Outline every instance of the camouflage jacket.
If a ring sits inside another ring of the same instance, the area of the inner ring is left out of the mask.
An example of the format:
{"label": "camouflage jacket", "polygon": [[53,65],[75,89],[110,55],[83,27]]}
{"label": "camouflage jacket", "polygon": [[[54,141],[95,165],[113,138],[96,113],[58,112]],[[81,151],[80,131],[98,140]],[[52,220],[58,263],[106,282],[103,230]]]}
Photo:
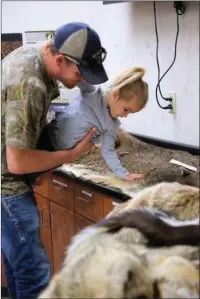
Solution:
{"label": "camouflage jacket", "polygon": [[39,47],[22,46],[9,54],[2,60],[2,80],[1,103],[1,116],[2,120],[1,133],[1,155],[2,159],[1,170],[1,193],[7,195],[18,195],[28,191],[28,188],[24,182],[21,175],[16,175],[9,173],[6,158],[6,145],[22,148],[34,149],[41,131],[46,122],[46,117],[51,101],[56,98],[59,94],[58,84],[54,80],[50,80],[45,70],[42,58],[40,54]]}

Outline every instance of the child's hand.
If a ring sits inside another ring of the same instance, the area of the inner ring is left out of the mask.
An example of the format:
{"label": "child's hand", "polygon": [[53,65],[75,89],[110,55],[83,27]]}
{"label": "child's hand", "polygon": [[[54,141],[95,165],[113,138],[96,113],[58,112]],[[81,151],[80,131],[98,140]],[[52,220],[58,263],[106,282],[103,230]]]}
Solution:
{"label": "child's hand", "polygon": [[143,179],[144,177],[144,175],[140,174],[129,174],[125,177],[124,178],[123,180],[126,181],[132,181],[140,179]]}

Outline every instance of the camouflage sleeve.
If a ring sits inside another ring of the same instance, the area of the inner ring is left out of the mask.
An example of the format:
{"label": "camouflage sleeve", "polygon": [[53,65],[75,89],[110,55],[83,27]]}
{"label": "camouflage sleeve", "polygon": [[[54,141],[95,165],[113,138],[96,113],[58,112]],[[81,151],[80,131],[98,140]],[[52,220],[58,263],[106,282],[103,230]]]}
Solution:
{"label": "camouflage sleeve", "polygon": [[6,145],[19,147],[26,148],[36,148],[36,143],[41,130],[42,121],[43,121],[46,108],[45,107],[45,89],[42,82],[36,78],[29,78],[29,80],[25,82],[21,82],[20,85],[9,87],[7,91],[6,103],[5,126],[5,131]]}

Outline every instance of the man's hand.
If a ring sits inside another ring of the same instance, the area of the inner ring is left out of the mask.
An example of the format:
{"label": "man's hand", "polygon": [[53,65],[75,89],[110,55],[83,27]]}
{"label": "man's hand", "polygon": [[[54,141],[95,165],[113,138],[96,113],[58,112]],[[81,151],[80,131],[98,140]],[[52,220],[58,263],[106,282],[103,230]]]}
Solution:
{"label": "man's hand", "polygon": [[55,151],[51,152],[43,150],[39,150],[24,148],[14,147],[6,145],[8,146],[6,148],[8,171],[14,174],[22,174],[42,171],[54,168],[65,163],[73,163],[78,157],[86,152],[91,149],[94,145],[91,140],[92,137],[95,133],[97,129],[93,128],[87,134],[74,148],[67,150]]}
{"label": "man's hand", "polygon": [[144,177],[144,175],[140,174],[129,174],[125,177],[124,178],[123,180],[126,181],[132,181],[140,179],[143,179]]}
{"label": "man's hand", "polygon": [[95,145],[96,144],[92,143],[92,139],[93,135],[96,133],[96,128],[91,128],[93,129],[90,129],[86,136],[80,141],[78,142],[74,148],[74,150],[76,154],[77,158],[85,153],[94,147]]}

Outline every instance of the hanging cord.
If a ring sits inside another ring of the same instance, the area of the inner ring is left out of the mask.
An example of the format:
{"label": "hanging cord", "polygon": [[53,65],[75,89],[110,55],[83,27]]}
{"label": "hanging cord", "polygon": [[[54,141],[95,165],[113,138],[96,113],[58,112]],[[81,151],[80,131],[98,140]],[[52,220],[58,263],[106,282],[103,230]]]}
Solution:
{"label": "hanging cord", "polygon": [[159,41],[157,28],[156,9],[156,3],[154,0],[154,11],[155,27],[157,44],[156,47],[156,58],[158,70],[158,82],[156,88],[156,99],[158,104],[160,108],[165,109],[172,109],[172,105],[170,103],[169,105],[164,107],[160,105],[159,101],[158,100],[158,87],[161,97],[166,101],[172,101],[172,99],[170,98],[165,98],[162,94],[161,90],[160,83],[164,77],[166,75],[173,65],[176,59],[177,48],[177,44],[179,32],[179,15],[181,15],[185,12],[185,8],[182,3],[183,2],[176,1],[174,2],[174,6],[176,10],[177,20],[177,31],[175,41],[175,48],[173,61],[169,67],[162,76],[160,79],[160,69],[158,53]]}
{"label": "hanging cord", "polygon": [[185,12],[185,8],[182,2],[180,1],[174,1],[174,8],[176,9],[176,13],[179,15],[183,15]]}

